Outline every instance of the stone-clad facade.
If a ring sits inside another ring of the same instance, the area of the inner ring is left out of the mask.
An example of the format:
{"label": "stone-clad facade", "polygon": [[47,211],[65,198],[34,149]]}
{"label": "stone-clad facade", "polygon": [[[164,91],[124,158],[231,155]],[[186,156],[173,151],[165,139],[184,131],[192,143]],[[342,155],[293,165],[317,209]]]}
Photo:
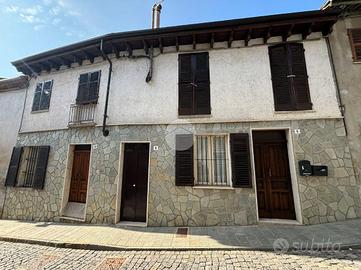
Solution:
{"label": "stone-clad facade", "polygon": [[[294,172],[299,193],[300,207],[303,224],[313,224],[344,220],[361,216],[360,184],[355,176],[342,119],[323,119],[321,120],[303,120],[214,124],[134,125],[110,127],[110,136],[103,137],[100,127],[77,128],[73,129],[19,134],[17,145],[51,145],[44,190],[37,190],[29,188],[8,187],[4,209],[3,218],[42,221],[59,221],[60,218],[69,144],[92,143],[89,184],[86,211],[86,222],[111,224],[115,222],[120,162],[120,143],[127,141],[148,141],[160,147],[158,151],[151,148],[150,154],[148,212],[148,226],[201,226],[224,225],[248,225],[258,223],[255,187],[249,188],[209,189],[193,187],[175,187],[175,157],[174,142],[175,134],[189,131],[193,133],[234,133],[245,132],[251,134],[252,129],[289,129],[291,134],[295,166],[290,167],[298,169],[297,160],[308,159],[313,164],[327,165],[329,169],[329,177],[300,177],[298,171]],[[301,134],[294,134],[293,129],[300,129]]]}

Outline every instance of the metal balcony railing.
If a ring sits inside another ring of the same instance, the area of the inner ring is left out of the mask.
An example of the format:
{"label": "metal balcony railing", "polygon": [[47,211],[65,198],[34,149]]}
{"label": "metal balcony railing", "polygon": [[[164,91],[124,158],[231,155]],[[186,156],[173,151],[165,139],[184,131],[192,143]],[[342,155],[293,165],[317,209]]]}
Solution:
{"label": "metal balcony railing", "polygon": [[96,104],[84,104],[86,105],[78,104],[72,104],[71,106],[70,104],[69,120],[68,124],[69,126],[90,125],[95,125],[94,119],[95,115]]}

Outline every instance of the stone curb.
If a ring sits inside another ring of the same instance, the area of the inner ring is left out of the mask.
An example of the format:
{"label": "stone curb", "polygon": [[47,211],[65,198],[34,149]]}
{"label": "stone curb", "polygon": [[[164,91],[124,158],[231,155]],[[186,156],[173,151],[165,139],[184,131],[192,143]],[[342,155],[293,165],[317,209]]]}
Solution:
{"label": "stone curb", "polygon": [[[84,250],[107,251],[224,251],[222,250],[233,251],[268,251],[276,252],[272,247],[225,247],[220,248],[204,247],[143,247],[131,247],[113,246],[93,244],[69,243],[64,242],[46,241],[41,240],[29,239],[6,237],[0,237],[0,241],[16,243],[32,244],[51,247],[58,248],[82,249]],[[352,249],[361,249],[361,242],[357,244],[341,244],[340,248],[341,250]],[[293,249],[286,252],[279,252],[284,253],[295,251],[300,251],[302,250],[307,251],[307,249]],[[322,251],[322,249],[312,249],[312,251]]]}

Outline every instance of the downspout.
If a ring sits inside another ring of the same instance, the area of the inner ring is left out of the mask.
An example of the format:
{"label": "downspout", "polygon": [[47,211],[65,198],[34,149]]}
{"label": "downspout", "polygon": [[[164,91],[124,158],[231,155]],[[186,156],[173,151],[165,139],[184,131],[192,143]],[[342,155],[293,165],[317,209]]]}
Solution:
{"label": "downspout", "polygon": [[339,107],[342,117],[344,125],[346,135],[346,137],[348,133],[347,131],[347,127],[345,117],[345,107],[342,101],[341,95],[340,88],[335,67],[333,55],[331,46],[330,41],[328,36],[325,37],[329,56],[331,65],[332,72],[336,88],[337,99],[338,101]]}
{"label": "downspout", "polygon": [[103,40],[102,38],[100,45],[100,51],[102,54],[102,55],[109,63],[108,78],[106,95],[105,106],[104,111],[102,128],[103,136],[106,137],[109,135],[109,131],[110,130],[106,129],[106,124],[108,116],[107,114],[108,112],[108,107],[109,95],[111,78],[112,70],[112,62],[106,53],[104,52],[103,47]]}

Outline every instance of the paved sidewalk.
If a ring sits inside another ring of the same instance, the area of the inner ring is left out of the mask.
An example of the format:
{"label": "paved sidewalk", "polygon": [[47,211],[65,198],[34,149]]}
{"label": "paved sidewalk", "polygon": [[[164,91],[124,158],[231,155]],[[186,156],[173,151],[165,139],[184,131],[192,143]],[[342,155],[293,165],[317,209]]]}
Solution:
{"label": "paved sidewalk", "polygon": [[66,247],[92,249],[107,250],[213,250],[239,249],[262,250],[271,250],[275,248],[282,251],[292,249],[334,249],[361,246],[361,220],[354,220],[329,224],[306,226],[265,224],[254,226],[235,227],[231,226],[223,227],[190,227],[187,235],[176,234],[178,228],[172,227],[152,227],[148,228],[74,224],[14,221],[15,220],[0,220],[0,241],[9,241],[40,244],[58,247]]}

